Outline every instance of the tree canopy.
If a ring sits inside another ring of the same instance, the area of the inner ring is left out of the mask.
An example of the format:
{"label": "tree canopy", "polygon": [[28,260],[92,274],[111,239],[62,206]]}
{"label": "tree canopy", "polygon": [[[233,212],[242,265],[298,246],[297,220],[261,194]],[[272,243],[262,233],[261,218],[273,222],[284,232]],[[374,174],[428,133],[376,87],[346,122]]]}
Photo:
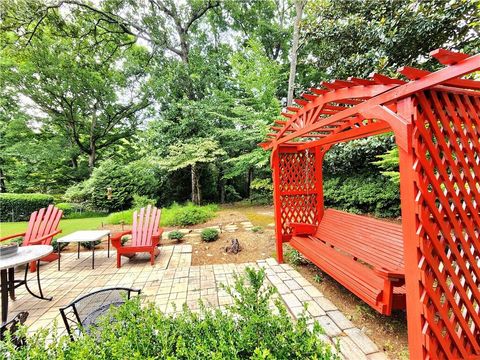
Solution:
{"label": "tree canopy", "polygon": [[[91,185],[97,200],[105,196],[108,177],[92,185],[91,174],[110,173],[125,177],[125,172],[114,168],[136,169],[131,164],[138,164],[151,174],[144,181],[152,181],[145,195],[156,197],[161,203],[191,199],[195,202],[228,201],[254,196],[256,191],[269,196],[269,154],[258,148],[286,101],[296,10],[294,0],[188,0],[180,2],[172,0],[63,0],[59,2],[31,0],[6,0],[1,3],[0,17],[0,191],[63,193],[71,185],[73,194]],[[303,90],[324,80],[366,75],[376,70],[392,76],[399,65],[412,65],[431,69],[435,65],[425,60],[430,50],[443,47],[474,53],[480,48],[478,32],[479,4],[472,0],[457,1],[435,0],[424,1],[354,0],[304,2],[303,16],[297,18],[298,40],[296,75],[291,77],[297,98]],[[390,137],[337,146],[327,158],[327,176],[340,177],[353,171],[360,174],[385,171],[395,173],[394,142]],[[371,164],[389,150],[388,163]],[[367,150],[368,158],[362,157],[359,147]],[[116,188],[123,182],[115,180]]]}

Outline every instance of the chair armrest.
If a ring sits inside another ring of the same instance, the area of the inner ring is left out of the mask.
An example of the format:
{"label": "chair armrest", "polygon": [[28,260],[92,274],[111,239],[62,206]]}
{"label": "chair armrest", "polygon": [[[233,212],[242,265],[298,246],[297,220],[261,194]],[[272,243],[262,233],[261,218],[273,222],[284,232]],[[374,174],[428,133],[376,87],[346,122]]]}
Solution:
{"label": "chair armrest", "polygon": [[111,236],[111,242],[115,247],[119,247],[123,245],[121,245],[121,240],[123,236],[127,235],[132,234],[132,230],[128,230],[126,231],[114,233]]}
{"label": "chair armrest", "polygon": [[314,235],[317,229],[317,225],[312,224],[300,223],[289,223],[288,226],[290,226],[293,230],[293,234],[294,236],[299,235]]}
{"label": "chair armrest", "polygon": [[0,238],[0,242],[1,242],[14,238],[18,237],[22,237],[25,236],[26,233],[24,232],[25,233],[21,233],[5,236],[7,237]]}
{"label": "chair armrest", "polygon": [[47,235],[45,235],[39,238],[34,239],[29,241],[29,244],[36,244],[41,242],[58,234],[62,232],[62,230],[58,230],[54,232]]}
{"label": "chair armrest", "polygon": [[374,272],[378,275],[386,280],[393,282],[403,281],[405,279],[405,275],[404,271],[400,271],[400,269],[394,270],[388,270],[384,268],[373,268]]}
{"label": "chair armrest", "polygon": [[164,231],[164,230],[162,227],[159,231],[152,235],[152,245],[155,246],[159,244],[162,235]]}

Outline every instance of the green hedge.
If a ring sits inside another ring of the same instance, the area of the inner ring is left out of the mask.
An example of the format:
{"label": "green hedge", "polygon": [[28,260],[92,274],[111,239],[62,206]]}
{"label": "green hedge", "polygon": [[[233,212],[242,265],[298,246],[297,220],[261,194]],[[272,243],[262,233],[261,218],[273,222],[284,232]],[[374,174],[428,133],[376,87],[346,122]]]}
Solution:
{"label": "green hedge", "polygon": [[400,216],[400,202],[399,185],[394,183],[387,178],[381,175],[372,176],[360,174],[348,177],[336,177],[325,180],[324,185],[325,206],[332,207],[351,212],[361,214],[373,214],[377,217],[396,217]]}
{"label": "green hedge", "polygon": [[320,336],[323,332],[318,322],[303,316],[296,321],[292,320],[284,304],[280,301],[272,299],[275,289],[264,284],[265,270],[257,272],[247,267],[245,276],[237,277],[234,286],[225,289],[228,294],[233,297],[233,305],[225,307],[227,311],[209,309],[202,305],[199,313],[195,313],[186,308],[177,308],[178,315],[166,315],[152,304],[141,306],[140,298],[136,297],[120,307],[111,309],[107,315],[99,318],[98,327],[93,327],[90,334],[84,334],[74,341],[70,341],[67,335],[58,336],[55,329],[45,329],[37,331],[34,335],[26,335],[26,346],[15,348],[9,340],[9,333],[5,342],[0,341],[0,352],[7,359],[13,360],[34,359],[62,359],[66,360],[91,359],[210,359],[214,360],[227,359],[233,360],[314,359],[319,360],[340,359],[332,345],[323,341]]}
{"label": "green hedge", "polygon": [[53,196],[49,195],[31,193],[33,194],[24,194],[4,193],[0,195],[0,221],[24,221],[29,220],[31,213],[41,208],[46,207],[54,202]]}

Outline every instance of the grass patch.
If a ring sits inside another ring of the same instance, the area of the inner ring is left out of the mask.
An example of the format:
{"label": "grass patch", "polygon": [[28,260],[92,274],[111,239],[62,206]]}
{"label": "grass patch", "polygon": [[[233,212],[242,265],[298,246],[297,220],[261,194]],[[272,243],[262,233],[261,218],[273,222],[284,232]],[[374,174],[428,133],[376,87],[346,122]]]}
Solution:
{"label": "grass patch", "polygon": [[[72,219],[63,219],[60,221],[59,228],[63,231],[55,237],[58,238],[80,230],[95,230],[102,226],[102,222],[106,224],[106,217],[98,217],[94,218]],[[29,222],[0,222],[0,237],[2,237],[13,234],[18,233],[25,232],[27,228]]]}
{"label": "grass patch", "polygon": [[[161,226],[185,226],[203,223],[215,217],[218,207],[217,205],[213,204],[203,206],[199,206],[189,203],[182,205],[174,203],[172,206],[162,209],[161,222]],[[110,214],[107,218],[106,223],[115,225],[123,223],[131,226],[134,209],[132,209]]]}

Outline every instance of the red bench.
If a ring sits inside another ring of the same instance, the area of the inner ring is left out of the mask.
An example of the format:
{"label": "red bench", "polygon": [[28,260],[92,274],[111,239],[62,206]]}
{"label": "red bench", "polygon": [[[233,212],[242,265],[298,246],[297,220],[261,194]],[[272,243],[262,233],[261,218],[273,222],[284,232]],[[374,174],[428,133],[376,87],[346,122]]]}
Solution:
{"label": "red bench", "polygon": [[289,244],[316,265],[380,313],[390,316],[392,309],[405,309],[405,291],[403,249],[403,241],[401,225],[371,218],[347,213],[327,208],[318,226],[307,224],[289,224],[293,229],[293,235]]}

